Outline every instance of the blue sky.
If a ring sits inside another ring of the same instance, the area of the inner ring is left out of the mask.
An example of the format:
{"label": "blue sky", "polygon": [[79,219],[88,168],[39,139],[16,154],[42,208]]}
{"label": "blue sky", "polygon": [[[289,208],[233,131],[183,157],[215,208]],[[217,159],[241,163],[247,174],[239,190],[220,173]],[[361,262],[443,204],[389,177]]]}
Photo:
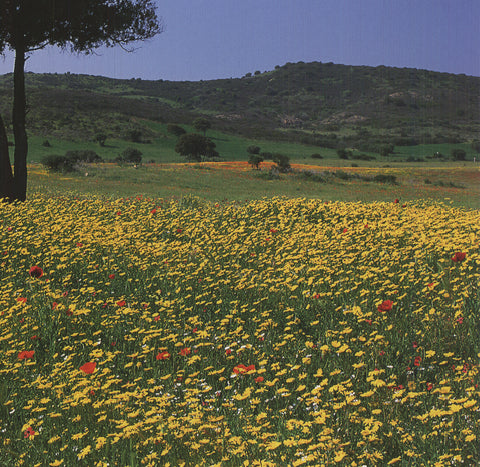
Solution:
{"label": "blue sky", "polygon": [[[409,67],[480,76],[480,0],[157,0],[158,12],[166,26],[165,32],[148,42],[139,44],[136,52],[128,53],[119,48],[97,50],[97,56],[77,56],[52,48],[34,53],[27,62],[26,70],[36,72],[81,73],[119,78],[131,78],[177,80],[193,80],[240,77],[249,72],[270,70],[287,62],[316,61],[356,65]],[[13,60],[10,53],[4,60],[0,58],[0,74],[13,71]]]}

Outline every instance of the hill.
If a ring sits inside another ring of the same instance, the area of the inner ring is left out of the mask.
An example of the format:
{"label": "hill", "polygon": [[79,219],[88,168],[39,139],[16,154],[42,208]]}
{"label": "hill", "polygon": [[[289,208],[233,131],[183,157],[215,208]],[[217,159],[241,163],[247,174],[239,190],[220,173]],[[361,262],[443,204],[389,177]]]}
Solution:
{"label": "hill", "polygon": [[[242,78],[193,82],[151,81],[137,79],[121,80],[87,75],[26,73],[29,112],[27,125],[31,134],[78,140],[92,140],[99,129],[116,138],[123,137],[133,129],[140,129],[146,138],[157,136],[148,121],[189,124],[200,115],[210,118],[214,129],[253,138],[273,139],[332,148],[355,147],[364,151],[375,151],[379,144],[410,145],[466,142],[477,138],[480,130],[480,78],[414,69],[339,65],[331,63],[301,63],[279,65],[271,72],[248,74]],[[12,74],[0,76],[0,110],[5,117],[9,114],[12,95]]]}

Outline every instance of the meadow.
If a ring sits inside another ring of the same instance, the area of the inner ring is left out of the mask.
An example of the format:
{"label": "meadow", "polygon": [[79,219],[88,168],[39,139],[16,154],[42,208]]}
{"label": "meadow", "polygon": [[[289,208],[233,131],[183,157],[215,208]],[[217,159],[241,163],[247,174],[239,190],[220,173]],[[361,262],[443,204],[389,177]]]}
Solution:
{"label": "meadow", "polygon": [[[100,189],[111,172],[69,177],[44,173],[39,166],[31,166],[29,201],[18,205],[0,204],[0,374],[0,464],[20,466],[293,465],[475,465],[480,455],[479,211],[471,199],[477,174],[461,168],[432,169],[431,180],[458,180],[468,188],[437,187],[437,199],[413,199],[413,188],[426,176],[405,167],[400,183],[379,190],[378,184],[352,181],[317,185],[321,191],[308,193],[310,182],[300,179],[262,180],[249,167],[217,168],[202,165],[177,168],[163,166],[140,168],[148,173],[124,189],[144,194],[115,196],[116,184]],[[169,198],[143,181],[165,169],[180,171],[179,182],[197,174],[209,176],[214,195],[194,197],[171,188]],[[118,184],[138,172],[131,167],[118,167]],[[286,197],[275,197],[274,185],[293,187]],[[262,182],[269,186],[264,199],[254,199]],[[239,178],[244,188],[226,200]],[[231,175],[218,189],[213,187],[228,171]]]}

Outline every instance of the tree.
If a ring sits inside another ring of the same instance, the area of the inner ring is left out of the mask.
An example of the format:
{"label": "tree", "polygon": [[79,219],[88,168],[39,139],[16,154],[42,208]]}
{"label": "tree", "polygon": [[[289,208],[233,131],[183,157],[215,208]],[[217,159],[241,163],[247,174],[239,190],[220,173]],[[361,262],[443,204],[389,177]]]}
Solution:
{"label": "tree", "polygon": [[263,161],[263,157],[257,154],[250,154],[248,161],[251,166],[256,168],[258,170],[260,165]]}
{"label": "tree", "polygon": [[261,147],[254,145],[252,145],[247,147],[247,153],[252,154],[260,154]]}
{"label": "tree", "polygon": [[454,160],[459,161],[465,161],[466,159],[466,151],[462,149],[457,149],[452,149],[451,154]]}
{"label": "tree", "polygon": [[216,144],[208,138],[199,134],[192,133],[183,135],[180,137],[175,147],[175,151],[185,157],[196,162],[201,162],[202,158],[214,158],[219,156],[216,150],[215,151]]}
{"label": "tree", "polygon": [[25,78],[25,62],[34,51],[50,46],[56,46],[77,53],[91,53],[98,47],[119,45],[123,47],[132,42],[151,38],[162,31],[162,25],[156,15],[156,8],[153,0],[81,0],[69,1],[47,0],[3,0],[0,4],[0,54],[4,54],[7,49],[15,53],[14,76],[14,94],[12,120],[15,143],[13,172],[10,162],[4,122],[0,117],[0,198],[22,201],[26,199],[28,142],[25,125],[26,109]]}
{"label": "tree", "polygon": [[272,161],[276,164],[277,168],[280,172],[287,172],[291,169],[290,162],[290,158],[284,154],[280,154],[276,153],[278,154],[273,154],[272,159]]}
{"label": "tree", "polygon": [[211,123],[208,119],[201,117],[194,120],[193,125],[196,130],[203,133],[204,136],[206,136],[206,131],[211,128]]}
{"label": "tree", "polygon": [[107,138],[107,135],[104,133],[97,133],[95,136],[95,140],[98,142],[101,147],[103,147],[105,146],[105,142]]}

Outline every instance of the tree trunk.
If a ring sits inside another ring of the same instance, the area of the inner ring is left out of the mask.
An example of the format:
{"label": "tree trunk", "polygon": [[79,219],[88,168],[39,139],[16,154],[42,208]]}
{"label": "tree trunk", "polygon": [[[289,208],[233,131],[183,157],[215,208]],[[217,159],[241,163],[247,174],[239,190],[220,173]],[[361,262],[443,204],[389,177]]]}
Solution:
{"label": "tree trunk", "polygon": [[15,142],[14,161],[14,200],[25,201],[26,197],[27,181],[27,163],[28,143],[25,125],[26,115],[25,76],[24,70],[25,62],[25,47],[23,42],[23,37],[16,42],[15,53],[14,78],[13,126]]}
{"label": "tree trunk", "polygon": [[0,199],[4,199],[8,201],[12,201],[13,177],[12,170],[10,162],[9,154],[8,141],[5,128],[4,121],[0,115]]}

